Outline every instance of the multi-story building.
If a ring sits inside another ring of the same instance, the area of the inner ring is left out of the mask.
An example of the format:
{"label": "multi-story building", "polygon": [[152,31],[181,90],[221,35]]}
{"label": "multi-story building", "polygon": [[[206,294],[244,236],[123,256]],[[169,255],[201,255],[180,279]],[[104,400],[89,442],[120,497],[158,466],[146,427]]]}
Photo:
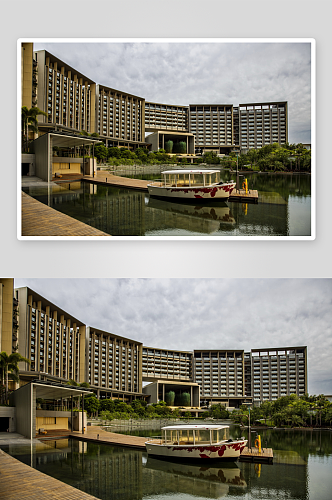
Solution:
{"label": "multi-story building", "polygon": [[244,350],[195,350],[193,359],[194,363],[194,381],[200,385],[201,399],[206,406],[210,403],[222,403],[229,407],[238,405],[245,401],[246,397],[244,382]]}
{"label": "multi-story building", "polygon": [[239,118],[239,134],[238,143],[241,151],[245,151],[253,148],[258,149],[266,145],[275,143],[284,144],[288,141],[288,121],[287,102],[273,102],[271,103],[262,103],[240,104],[237,111]]}
{"label": "multi-story building", "polygon": [[88,353],[86,360],[86,377],[91,387],[97,389],[97,393],[99,397],[117,397],[121,394],[125,399],[130,400],[132,396],[142,395],[142,343],[106,332],[92,327],[87,327]]}
{"label": "multi-story building", "polygon": [[301,396],[307,394],[307,350],[306,346],[300,346],[298,347],[292,347],[261,349],[252,349],[250,354],[251,362],[251,394],[254,404],[258,404],[264,401],[273,401],[283,396],[294,394]]}
{"label": "multi-story building", "polygon": [[25,287],[14,290],[19,304],[19,316],[18,351],[21,355],[30,360],[30,364],[22,363],[23,367],[20,367],[21,379],[27,381],[41,376],[60,381],[73,380],[78,383],[85,381],[85,368],[86,328],[85,324],[29,288]]}
{"label": "multi-story building", "polygon": [[159,130],[167,130],[175,132],[188,132],[188,106],[170,105],[158,103],[145,102],[145,131],[152,132]]}
{"label": "multi-story building", "polygon": [[19,325],[18,320],[18,302],[14,296],[13,298],[13,290],[14,282],[13,278],[0,278],[0,352],[4,351],[9,354],[17,350],[18,340],[18,329]]}
{"label": "multi-story building", "polygon": [[38,117],[39,125],[39,129],[43,132],[55,130],[72,131],[79,132],[83,130],[90,134],[95,132],[96,88],[96,83],[92,80],[60,60],[45,50],[33,52],[34,63],[37,72],[36,101],[39,108],[43,111],[47,113],[47,118],[41,115]]}
{"label": "multi-story building", "polygon": [[[288,113],[286,101],[279,102],[240,104],[236,107],[231,104],[200,104],[178,105],[147,102],[143,98],[99,84],[79,72],[45,50],[33,52],[33,43],[22,43],[21,58],[21,95],[22,105],[27,107],[38,106],[48,117],[38,116],[40,133],[57,130],[78,133],[84,131],[90,134],[96,132],[107,146],[125,147],[131,149],[144,146],[156,151],[163,147],[165,140],[187,140],[187,153],[192,154],[213,151],[219,154],[227,154],[232,151],[246,151],[251,148],[260,148],[268,144],[288,142]],[[160,133],[156,138],[152,135],[145,138],[145,132]],[[169,138],[165,136],[167,132],[171,134]],[[179,137],[174,139],[176,132]]]}
{"label": "multi-story building", "polygon": [[[34,379],[53,381],[63,383],[73,380],[78,383],[88,382],[98,397],[120,398],[127,401],[142,397],[154,398],[155,402],[164,397],[169,390],[177,393],[188,392],[195,407],[220,403],[228,407],[237,407],[248,400],[257,405],[267,400],[273,401],[283,396],[294,394],[301,396],[307,393],[307,350],[305,346],[275,348],[257,348],[247,352],[240,350],[204,350],[184,351],[147,347],[140,342],[105,331],[90,327],[27,287],[13,289],[13,279],[0,279],[0,348],[8,353],[17,351],[30,360],[30,364],[22,363],[20,369],[22,385]],[[149,383],[149,387],[143,387],[143,383]]]}
{"label": "multi-story building", "polygon": [[233,116],[233,105],[207,105],[191,104],[189,107],[189,131],[195,135],[196,152],[202,152],[214,151],[218,154],[225,154],[230,152],[234,147]]}
{"label": "multi-story building", "polygon": [[147,347],[143,347],[142,368],[142,373],[144,380],[149,381],[162,378],[163,379],[173,379],[191,381],[192,379],[192,362],[193,356],[192,352],[169,350]]}
{"label": "multi-story building", "polygon": [[126,147],[139,146],[145,143],[145,103],[144,99],[136,96],[100,85],[97,85],[97,96],[96,132],[102,137],[106,139],[106,146]]}

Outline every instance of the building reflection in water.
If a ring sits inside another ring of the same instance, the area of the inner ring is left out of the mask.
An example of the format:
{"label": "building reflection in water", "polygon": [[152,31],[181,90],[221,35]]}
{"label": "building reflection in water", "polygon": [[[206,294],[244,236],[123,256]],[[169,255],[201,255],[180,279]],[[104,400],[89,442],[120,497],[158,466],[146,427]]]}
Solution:
{"label": "building reflection in water", "polygon": [[235,235],[256,236],[287,236],[289,232],[289,206],[280,196],[273,193],[266,194],[264,201],[256,205],[239,203],[214,201],[207,204],[195,204],[183,202],[167,201],[149,197],[147,194],[137,191],[92,184],[87,182],[73,182],[52,185],[43,190],[39,187],[30,187],[24,189],[29,195],[63,213],[113,236],[137,236],[204,235],[231,236]]}
{"label": "building reflection in water", "polygon": [[11,445],[9,449],[3,448],[13,456],[40,471],[101,499],[113,499],[140,500],[146,498],[158,498],[173,494],[179,499],[183,496],[211,499],[224,497],[230,495],[234,498],[240,498],[247,494],[252,498],[296,498],[303,500],[309,498],[308,465],[295,451],[275,453],[275,463],[271,465],[266,464],[259,466],[249,463],[239,463],[197,464],[171,462],[149,457],[145,452],[132,449],[81,441],[73,439],[57,440],[47,440],[42,443],[33,443],[32,447]]}

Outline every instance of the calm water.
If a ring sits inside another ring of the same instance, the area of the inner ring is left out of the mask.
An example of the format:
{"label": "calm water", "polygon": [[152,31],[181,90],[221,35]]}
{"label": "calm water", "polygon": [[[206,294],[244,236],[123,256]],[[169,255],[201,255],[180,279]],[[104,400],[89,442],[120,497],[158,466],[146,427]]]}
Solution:
{"label": "calm water", "polygon": [[[226,498],[309,500],[327,500],[331,499],[332,481],[332,433],[328,431],[299,431],[269,430],[260,432],[263,444],[274,449],[274,465],[239,463],[221,463],[211,466],[173,463],[149,458],[145,452],[110,446],[69,440],[48,441],[32,448],[11,446],[3,449],[23,462],[41,471],[75,487],[105,500],[136,500],[140,499],[155,500],[198,500]],[[233,425],[231,429],[231,437],[237,437],[246,433]]]}
{"label": "calm water", "polygon": [[[30,186],[23,189],[31,196],[61,212],[114,236],[292,236],[311,236],[311,175],[263,174],[248,174],[248,187],[259,191],[259,204],[250,204],[213,201],[206,205],[197,205],[180,202],[162,201],[155,198],[150,198],[148,194],[131,190],[114,188],[83,182],[61,183],[44,188]],[[222,175],[224,180],[234,179],[235,175],[226,171]],[[159,174],[141,176],[146,178],[161,177]],[[242,184],[243,177],[239,177]]]}

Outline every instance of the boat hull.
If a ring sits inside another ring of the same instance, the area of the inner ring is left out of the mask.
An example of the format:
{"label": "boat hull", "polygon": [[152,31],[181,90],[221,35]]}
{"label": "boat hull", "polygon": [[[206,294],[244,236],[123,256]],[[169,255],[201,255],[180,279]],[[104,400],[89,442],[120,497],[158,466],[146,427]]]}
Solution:
{"label": "boat hull", "polygon": [[199,201],[199,200],[228,199],[230,195],[235,187],[236,183],[227,183],[220,185],[216,185],[204,187],[166,187],[149,184],[148,189],[150,196],[165,198],[189,199]]}
{"label": "boat hull", "polygon": [[236,441],[234,442],[227,442],[220,444],[196,446],[192,445],[184,446],[164,445],[147,442],[146,445],[147,455],[166,459],[170,460],[223,460],[234,461],[238,459],[246,444],[246,441]]}

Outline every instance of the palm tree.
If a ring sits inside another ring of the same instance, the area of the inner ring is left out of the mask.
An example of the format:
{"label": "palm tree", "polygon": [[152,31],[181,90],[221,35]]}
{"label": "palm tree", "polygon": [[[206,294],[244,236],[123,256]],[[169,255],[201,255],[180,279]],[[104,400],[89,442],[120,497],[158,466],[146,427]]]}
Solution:
{"label": "palm tree", "polygon": [[37,133],[38,131],[38,123],[37,116],[40,115],[49,116],[45,112],[41,110],[37,107],[34,107],[29,109],[24,105],[21,112],[22,128],[22,148],[25,143],[25,150],[28,151],[28,134],[29,128]]}
{"label": "palm tree", "polygon": [[18,363],[23,361],[30,364],[30,361],[26,358],[22,356],[19,353],[15,352],[9,355],[3,350],[0,354],[0,364],[2,375],[2,381],[3,383],[5,378],[5,402],[7,405],[8,399],[8,388],[9,372],[11,372],[11,379],[18,381],[19,379],[19,370]]}

